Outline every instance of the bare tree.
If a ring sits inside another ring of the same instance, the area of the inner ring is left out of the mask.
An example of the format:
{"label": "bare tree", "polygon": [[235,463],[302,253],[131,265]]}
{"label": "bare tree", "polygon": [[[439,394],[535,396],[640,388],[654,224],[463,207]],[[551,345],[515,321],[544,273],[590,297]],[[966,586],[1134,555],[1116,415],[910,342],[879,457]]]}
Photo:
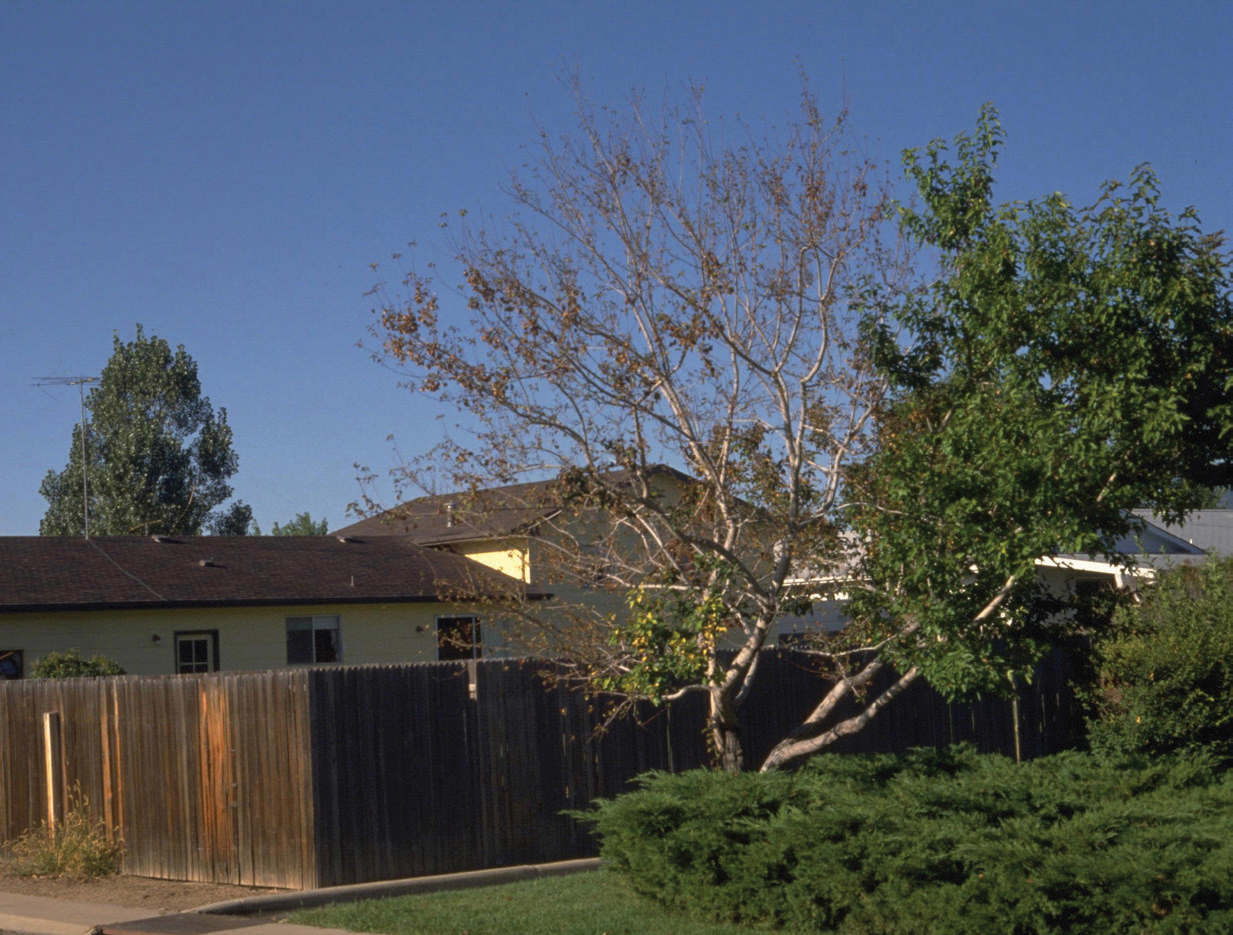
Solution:
{"label": "bare tree", "polygon": [[551,481],[505,491],[499,509],[523,509],[556,601],[523,607],[521,613],[592,688],[660,701],[694,690],[709,695],[709,728],[718,762],[730,770],[744,765],[737,712],[756,675],[758,659],[781,616],[804,605],[795,574],[829,575],[849,561],[841,531],[844,469],[867,455],[888,382],[863,352],[861,321],[879,321],[879,307],[901,296],[911,277],[910,259],[890,222],[888,193],[876,167],[846,137],[844,116],[827,123],[806,91],[798,120],[779,132],[736,124],[723,136],[708,121],[696,92],[685,109],[649,109],[638,98],[620,112],[594,108],[579,93],[576,132],[558,141],[542,131],[536,159],[507,188],[519,211],[493,231],[464,229],[453,240],[464,283],[456,290],[440,289],[433,269],[407,272],[399,290],[378,286],[378,334],[385,358],[403,368],[410,388],[459,407],[479,426],[465,441],[446,441],[419,464],[447,465],[448,485],[476,491],[527,480]]}

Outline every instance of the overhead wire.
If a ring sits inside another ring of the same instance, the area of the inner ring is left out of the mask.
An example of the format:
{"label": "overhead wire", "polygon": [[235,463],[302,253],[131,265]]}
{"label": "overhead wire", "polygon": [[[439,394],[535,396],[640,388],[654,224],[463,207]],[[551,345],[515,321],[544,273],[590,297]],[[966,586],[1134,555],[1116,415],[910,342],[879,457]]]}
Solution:
{"label": "overhead wire", "polygon": [[96,541],[92,539],[84,540],[89,544],[120,571],[144,587],[153,594],[161,601],[168,602],[168,599],[161,594],[140,577],[128,571],[102,549],[98,545]]}

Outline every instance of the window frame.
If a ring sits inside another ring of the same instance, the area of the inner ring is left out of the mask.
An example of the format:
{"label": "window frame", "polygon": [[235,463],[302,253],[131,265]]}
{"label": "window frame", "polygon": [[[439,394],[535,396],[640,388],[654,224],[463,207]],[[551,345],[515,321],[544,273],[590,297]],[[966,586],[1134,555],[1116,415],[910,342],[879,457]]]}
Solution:
{"label": "window frame", "polygon": [[0,665],[2,665],[15,657],[16,675],[12,676],[6,676],[0,673],[0,681],[15,680],[21,680],[25,678],[24,667],[24,650],[20,649],[13,649],[9,650],[0,650]]}
{"label": "window frame", "polygon": [[[341,614],[298,614],[285,616],[284,636],[287,655],[286,666],[338,665],[343,663],[344,655]],[[290,638],[291,632],[302,632],[306,629],[311,635],[309,642],[313,658],[305,661],[292,661],[292,651]],[[335,635],[334,640],[335,660],[319,660],[315,634],[319,631],[332,631]],[[302,621],[309,620],[309,626],[292,629],[292,621]],[[333,621],[333,626],[319,626],[320,621]]]}
{"label": "window frame", "polygon": [[186,672],[181,670],[180,647],[181,638],[210,639],[211,667],[205,672],[216,672],[220,670],[219,646],[219,631],[215,629],[202,629],[200,630],[190,630],[174,631],[172,640],[173,666],[177,675],[186,674],[202,674],[197,671]]}
{"label": "window frame", "polygon": [[[475,614],[441,614],[434,617],[434,634],[436,645],[436,661],[465,661],[483,658],[483,634],[480,615]],[[442,642],[441,623],[461,622],[468,621],[471,627],[470,654],[465,654],[461,646],[455,647],[453,651],[443,656],[441,650],[451,648]]]}

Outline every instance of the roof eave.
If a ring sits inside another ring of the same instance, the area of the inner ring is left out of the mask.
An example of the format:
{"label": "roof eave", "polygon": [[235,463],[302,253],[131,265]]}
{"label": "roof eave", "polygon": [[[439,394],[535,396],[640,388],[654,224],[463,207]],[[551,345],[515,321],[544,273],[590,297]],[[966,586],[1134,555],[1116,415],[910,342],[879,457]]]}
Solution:
{"label": "roof eave", "polygon": [[447,596],[376,595],[372,596],[325,596],[247,599],[140,601],[96,601],[73,603],[36,603],[0,605],[0,614],[105,611],[128,610],[172,610],[209,608],[338,605],[402,604],[429,603],[468,603],[485,600],[484,595],[473,598],[459,598]]}

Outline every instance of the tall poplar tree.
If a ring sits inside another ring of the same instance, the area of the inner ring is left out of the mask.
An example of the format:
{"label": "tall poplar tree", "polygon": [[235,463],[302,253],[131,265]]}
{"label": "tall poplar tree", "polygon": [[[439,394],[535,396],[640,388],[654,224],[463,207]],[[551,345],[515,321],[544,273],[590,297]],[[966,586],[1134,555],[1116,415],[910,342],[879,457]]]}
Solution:
{"label": "tall poplar tree", "polygon": [[[123,344],[116,332],[113,354],[84,402],[89,415],[85,423],[85,486],[89,503],[88,533],[102,535],[156,534],[198,535],[207,527],[229,531],[238,525],[230,521],[249,508],[238,502],[228,511],[214,512],[233,492],[228,480],[239,469],[224,408],[216,411],[201,389],[196,363],[181,344],[173,351],[167,341],[154,335],[147,337],[138,323],[135,340]],[[68,464],[61,472],[49,471],[39,490],[50,505],[40,525],[41,535],[81,535],[87,532],[83,503],[82,426],[74,426]]]}

